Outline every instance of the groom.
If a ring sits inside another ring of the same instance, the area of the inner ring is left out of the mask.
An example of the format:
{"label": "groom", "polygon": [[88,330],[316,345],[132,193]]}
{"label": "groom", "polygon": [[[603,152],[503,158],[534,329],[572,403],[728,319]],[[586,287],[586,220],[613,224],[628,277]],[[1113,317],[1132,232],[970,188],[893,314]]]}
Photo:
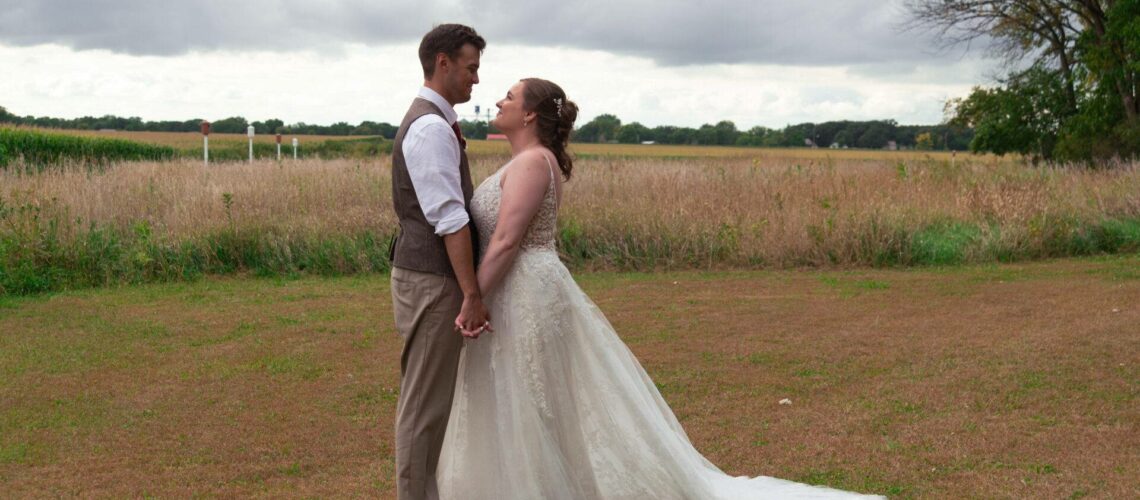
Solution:
{"label": "groom", "polygon": [[396,462],[398,499],[403,500],[438,499],[435,474],[451,406],[462,340],[459,328],[466,330],[463,335],[476,336],[490,325],[478,288],[474,266],[478,245],[468,209],[473,190],[464,144],[453,106],[470,100],[473,85],[478,83],[479,58],[486,42],[471,27],[455,24],[437,26],[424,36],[418,49],[425,82],[401,123],[394,141],[392,161],[392,196],[401,234],[393,245],[391,285],[396,328],[404,340],[401,362],[401,381],[396,420]]}

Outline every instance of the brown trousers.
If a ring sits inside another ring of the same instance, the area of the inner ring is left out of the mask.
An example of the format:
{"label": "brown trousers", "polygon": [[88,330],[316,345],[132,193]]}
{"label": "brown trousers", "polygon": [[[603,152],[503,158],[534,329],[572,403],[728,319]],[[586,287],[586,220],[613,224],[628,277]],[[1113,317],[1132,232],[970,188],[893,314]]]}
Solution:
{"label": "brown trousers", "polygon": [[463,343],[461,335],[454,330],[454,322],[461,308],[463,296],[456,280],[449,277],[399,268],[392,268],[391,287],[396,328],[404,340],[401,362],[401,383],[396,416],[396,455],[397,491],[399,500],[438,499],[435,475],[451,407],[460,354]]}

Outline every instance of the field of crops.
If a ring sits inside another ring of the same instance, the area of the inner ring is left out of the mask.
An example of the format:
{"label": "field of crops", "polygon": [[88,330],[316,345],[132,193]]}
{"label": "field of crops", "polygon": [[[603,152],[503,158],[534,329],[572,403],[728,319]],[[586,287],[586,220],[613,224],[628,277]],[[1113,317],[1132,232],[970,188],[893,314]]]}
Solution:
{"label": "field of crops", "polygon": [[[899,151],[843,149],[779,148],[709,146],[575,143],[572,147],[575,154],[582,158],[602,157],[650,158],[752,158],[761,161],[773,159],[834,160],[886,160],[909,161],[933,160],[954,161],[958,158],[991,161],[996,157],[943,151]],[[168,146],[185,150],[200,149],[203,141],[200,133],[67,130],[53,130],[49,132],[88,137],[115,138]],[[509,144],[502,140],[473,140],[468,140],[468,153],[473,156],[510,156]],[[294,135],[287,134],[282,137],[283,151],[290,152],[292,138],[298,138],[302,146],[328,141],[352,141],[370,138],[356,137]],[[248,144],[245,134],[214,134],[210,135],[211,148],[238,146]],[[269,134],[255,135],[254,144],[274,144],[275,137]]]}
{"label": "field of crops", "polygon": [[33,130],[6,128],[0,127],[0,168],[4,168],[9,164],[17,161],[22,164],[37,167],[80,159],[89,164],[104,165],[111,161],[167,160],[175,158],[177,153],[173,147],[111,138],[87,138],[61,134],[48,134]]}
{"label": "field of crops", "polygon": [[[201,133],[173,132],[125,131],[111,130],[104,131],[86,130],[50,130],[36,129],[47,132],[86,137],[113,138],[167,146],[180,149],[193,148],[200,148],[203,142]],[[283,134],[282,139],[283,148],[291,147],[292,138],[297,138],[300,144],[304,145],[331,140],[356,140],[368,137],[358,136],[328,136]],[[249,138],[244,134],[231,134],[211,133],[210,138],[211,145],[217,145],[227,143],[235,143],[246,144]],[[255,144],[275,144],[275,134],[256,134],[254,140]]]}
{"label": "field of crops", "polygon": [[[163,160],[203,158],[203,142],[201,134],[187,133],[136,132],[113,132],[0,127],[0,169],[14,164],[17,171],[37,171],[50,168],[78,167],[82,169],[102,168],[112,161]],[[367,158],[390,152],[392,143],[379,137],[349,137],[301,136],[296,153],[298,158],[343,158],[348,157]],[[211,163],[249,161],[249,143],[246,135],[232,134],[213,134],[210,141],[209,154]],[[257,159],[277,159],[279,153],[274,136],[256,136],[253,145],[253,156]],[[280,159],[291,159],[294,154],[291,136],[283,139],[280,149]]]}

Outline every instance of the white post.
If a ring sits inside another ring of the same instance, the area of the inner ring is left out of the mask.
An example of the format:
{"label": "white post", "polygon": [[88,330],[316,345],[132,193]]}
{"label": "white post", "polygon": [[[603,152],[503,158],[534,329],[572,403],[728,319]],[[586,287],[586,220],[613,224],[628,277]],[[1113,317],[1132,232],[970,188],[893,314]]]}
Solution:
{"label": "white post", "polygon": [[252,163],[253,161],[253,140],[255,133],[255,128],[251,125],[247,129],[247,133],[249,140],[249,162]]}
{"label": "white post", "polygon": [[208,166],[209,157],[208,152],[208,137],[210,130],[210,125],[208,121],[204,121],[200,123],[200,130],[203,136],[204,142],[204,166]]}
{"label": "white post", "polygon": [[298,143],[298,139],[294,137],[292,140],[293,152],[293,159],[295,160],[297,159]]}
{"label": "white post", "polygon": [[281,134],[277,133],[275,138],[276,146],[276,158],[279,163],[281,156]]}

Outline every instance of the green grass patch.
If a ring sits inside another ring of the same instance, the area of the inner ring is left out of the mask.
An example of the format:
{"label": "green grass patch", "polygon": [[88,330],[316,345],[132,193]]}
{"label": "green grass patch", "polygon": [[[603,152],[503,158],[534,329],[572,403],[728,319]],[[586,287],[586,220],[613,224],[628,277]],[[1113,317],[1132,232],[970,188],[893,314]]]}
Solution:
{"label": "green grass patch", "polygon": [[912,236],[910,244],[910,262],[919,265],[953,265],[963,263],[967,261],[971,248],[975,246],[981,237],[981,230],[976,225],[960,222],[948,222],[929,226],[917,232]]}

